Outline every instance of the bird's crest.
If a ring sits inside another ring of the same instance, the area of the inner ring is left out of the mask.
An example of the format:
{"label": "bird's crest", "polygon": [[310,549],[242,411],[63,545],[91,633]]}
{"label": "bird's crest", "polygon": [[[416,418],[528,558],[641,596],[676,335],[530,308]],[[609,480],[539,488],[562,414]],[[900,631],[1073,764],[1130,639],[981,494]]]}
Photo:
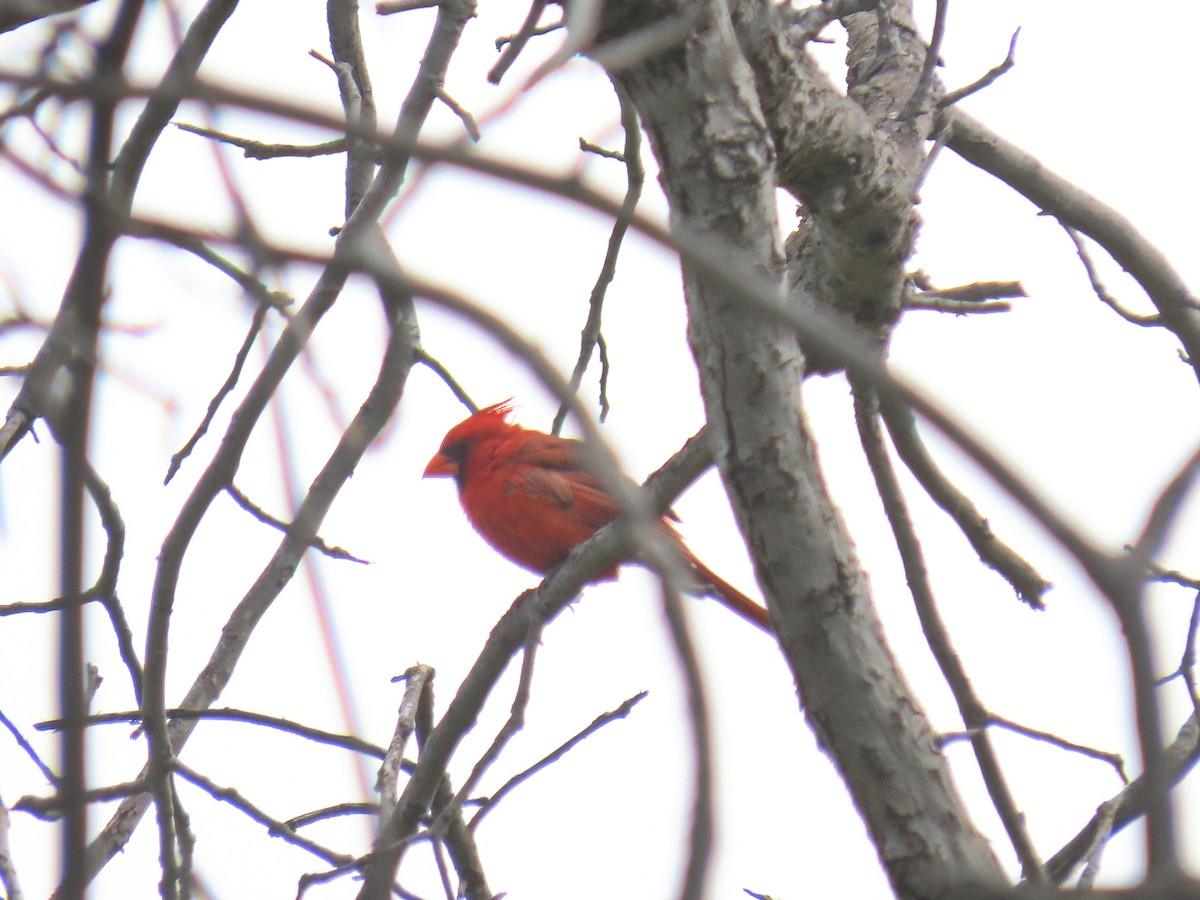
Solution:
{"label": "bird's crest", "polygon": [[512,410],[512,397],[480,410],[455,426],[448,432],[443,442],[443,446],[449,446],[464,441],[471,441],[492,434],[516,427],[508,422],[508,417]]}

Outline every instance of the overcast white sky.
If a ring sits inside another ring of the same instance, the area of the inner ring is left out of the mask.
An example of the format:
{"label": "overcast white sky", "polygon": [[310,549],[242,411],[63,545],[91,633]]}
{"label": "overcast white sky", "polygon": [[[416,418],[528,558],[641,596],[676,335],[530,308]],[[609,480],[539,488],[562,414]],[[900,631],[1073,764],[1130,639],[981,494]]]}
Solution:
{"label": "overcast white sky", "polygon": [[[985,279],[1022,280],[1030,296],[1007,315],[970,318],[912,312],[896,333],[894,364],[991,443],[1096,538],[1116,550],[1137,532],[1151,500],[1200,438],[1195,381],[1167,336],[1129,326],[1098,303],[1063,231],[1001,185],[944,151],[924,191],[917,265],[943,286]],[[642,688],[650,698],[505,800],[479,832],[490,886],[515,898],[669,897],[680,866],[690,772],[680,689],[649,577],[630,571],[616,584],[593,588],[545,632],[527,725],[483,785],[485,793]],[[952,3],[941,77],[954,88],[1003,59],[1013,29],[1022,26],[1016,68],[965,108],[1130,217],[1196,286],[1194,210],[1200,202],[1192,149],[1192,58],[1200,14],[1191,3],[1160,3],[1156,19],[1131,24],[1127,3]],[[449,483],[420,481],[423,465],[462,410],[430,371],[414,370],[395,426],[358,469],[321,532],[372,565],[316,560],[313,571],[325,583],[363,737],[386,745],[402,689],[388,680],[418,660],[435,666],[440,712],[501,612],[534,578],[497,556],[465,524]],[[872,845],[798,710],[790,676],[769,640],[710,603],[691,604],[718,735],[719,839],[710,897],[888,896]],[[110,336],[93,452],[130,529],[120,590],[140,648],[156,554],[165,532],[228,423],[229,405],[174,483],[161,487],[167,461],[198,421],[244,334],[249,308],[229,281],[195,260],[127,240],[114,258],[110,322],[156,327],[148,337]],[[942,610],[982,699],[1003,716],[1136,759],[1119,630],[1082,575],[987,482],[933,435],[931,441],[1004,538],[1029,556],[1055,585],[1043,614],[1027,611],[913,485],[908,485]],[[610,225],[597,216],[455,171],[431,173],[396,214],[389,233],[403,264],[505,315],[569,372]],[[604,431],[638,478],[660,465],[702,422],[695,372],[686,348],[678,261],[631,236],[605,308],[613,410]],[[921,638],[902,573],[857,443],[847,385],[836,377],[803,388],[826,471],[867,567],[891,643],[939,729],[962,724]],[[341,753],[236,724],[199,728],[183,759],[281,818],[361,795],[359,770]],[[168,695],[177,701],[205,661],[224,621],[274,549],[278,538],[222,498],[187,557],[173,624]],[[264,620],[222,702],[345,731],[303,571]],[[207,76],[337,110],[333,79],[306,51],[325,47],[324,5],[243,3],[206,65]],[[485,127],[480,151],[567,172],[579,164],[578,137],[619,144],[615,99],[595,65],[577,59]],[[55,593],[54,451],[46,435],[23,443],[0,468],[0,605]],[[78,216],[0,164],[0,270],[7,290],[45,316],[54,310],[78,246]],[[298,875],[323,866],[205,795],[185,789],[201,876],[216,897],[291,895]],[[1038,848],[1049,857],[1121,786],[1104,764],[999,734],[1003,762]],[[327,250],[342,210],[342,159],[257,162],[228,157],[262,233],[280,243]],[[522,366],[458,320],[423,305],[422,339],[482,404],[515,396],[523,424],[547,428],[554,407]],[[206,142],[172,128],[162,136],[138,196],[142,211],[221,228],[232,220]],[[0,619],[0,706],[52,760],[55,743],[30,725],[54,714],[53,620],[21,615]],[[383,325],[371,290],[354,284],[315,337],[316,360],[347,414],[355,411],[376,373]],[[508,99],[559,38],[541,38],[499,89],[486,83],[496,37],[519,27],[523,6],[491,1],[469,27],[446,88],[479,118]],[[363,28],[382,123],[395,119],[434,16],[426,11],[379,19],[364,11]],[[749,590],[755,584],[718,483],[712,474],[677,503],[687,541],[714,570]],[[284,383],[285,430],[302,486],[312,480],[339,432],[306,374]],[[158,838],[149,820],[96,883],[95,897],[151,896]],[[45,896],[54,882],[53,829],[16,814],[10,840],[28,896]],[[265,507],[287,506],[272,421],[265,416],[236,482]],[[92,610],[88,654],[106,676],[95,709],[126,710],[134,704],[103,617]],[[123,726],[94,731],[93,783],[129,780],[144,757]],[[1178,664],[1191,596],[1166,588],[1153,592],[1163,672]],[[964,745],[948,750],[959,785],[1007,866],[1017,867]],[[458,784],[506,716],[516,673],[510,673],[452,769]],[[0,734],[0,797],[47,790],[27,758]],[[281,123],[229,114],[218,127],[268,141],[308,141],[322,136]],[[169,44],[159,5],[153,5],[134,57],[139,72],[157,73]],[[1200,790],[1195,777],[1178,792],[1188,864],[1200,873]],[[1134,828],[1107,851],[1102,882],[1136,878],[1140,845]],[[353,853],[369,846],[366,823],[315,826],[311,836]],[[1195,574],[1195,504],[1165,562]],[[412,861],[401,874],[406,887],[438,897],[432,866]],[[587,178],[620,194],[624,175],[615,162],[588,160]],[[37,345],[32,334],[0,342],[0,366],[24,363]],[[1145,299],[1109,264],[1107,283],[1129,306],[1146,311]],[[1187,711],[1179,683],[1163,690],[1172,735]],[[0,36],[0,58],[14,66],[30,40],[21,33]],[[315,271],[295,266],[279,286],[303,298]],[[437,108],[429,136],[457,137],[458,120]],[[346,880],[311,891],[313,897],[351,897],[358,886]],[[662,211],[651,170],[644,209]],[[17,383],[1,379],[0,404],[6,409]],[[780,201],[783,231],[793,204]],[[934,4],[917,4],[926,25]],[[194,107],[176,120],[201,121]]]}

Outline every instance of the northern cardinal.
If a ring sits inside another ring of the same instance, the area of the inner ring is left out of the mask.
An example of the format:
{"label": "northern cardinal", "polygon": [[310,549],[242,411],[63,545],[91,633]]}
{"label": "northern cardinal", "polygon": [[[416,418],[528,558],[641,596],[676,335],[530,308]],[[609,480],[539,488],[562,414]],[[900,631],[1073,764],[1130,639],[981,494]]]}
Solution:
{"label": "northern cardinal", "polygon": [[[570,551],[620,515],[620,505],[606,490],[600,478],[585,468],[582,443],[525,428],[508,421],[511,405],[506,401],[481,410],[449,430],[424,472],[424,477],[454,477],[466,517],[485,540],[508,559],[538,574],[544,574],[563,561]],[[695,592],[710,596],[762,629],[772,632],[767,610],[714,574],[685,547],[682,540],[664,519],[664,526],[682,553],[697,582]],[[597,582],[617,578],[617,565],[598,576]]]}

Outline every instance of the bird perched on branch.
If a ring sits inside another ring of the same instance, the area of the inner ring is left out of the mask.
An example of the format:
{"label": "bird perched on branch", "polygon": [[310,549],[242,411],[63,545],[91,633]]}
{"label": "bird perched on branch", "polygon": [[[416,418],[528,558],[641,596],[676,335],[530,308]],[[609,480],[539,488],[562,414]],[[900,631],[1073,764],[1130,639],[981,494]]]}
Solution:
{"label": "bird perched on branch", "polygon": [[[509,560],[542,576],[562,562],[571,550],[621,515],[621,505],[610,495],[601,479],[586,467],[583,443],[524,428],[507,420],[512,408],[507,401],[482,409],[449,430],[424,472],[424,477],[454,477],[466,517],[485,540]],[[713,597],[740,616],[771,633],[767,610],[713,573],[689,551],[675,531],[664,518],[664,530],[677,545],[696,582],[693,592]],[[598,575],[596,581],[615,580],[618,565]]]}

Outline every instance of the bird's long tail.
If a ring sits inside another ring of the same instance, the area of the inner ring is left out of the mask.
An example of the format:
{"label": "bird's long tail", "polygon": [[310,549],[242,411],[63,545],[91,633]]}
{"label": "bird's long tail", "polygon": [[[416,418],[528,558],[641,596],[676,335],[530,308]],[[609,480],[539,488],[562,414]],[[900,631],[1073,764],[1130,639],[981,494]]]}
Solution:
{"label": "bird's long tail", "polygon": [[689,563],[701,583],[701,593],[717,600],[733,612],[770,634],[775,634],[769,618],[768,610],[744,594],[714,573],[685,548],[685,553]]}

